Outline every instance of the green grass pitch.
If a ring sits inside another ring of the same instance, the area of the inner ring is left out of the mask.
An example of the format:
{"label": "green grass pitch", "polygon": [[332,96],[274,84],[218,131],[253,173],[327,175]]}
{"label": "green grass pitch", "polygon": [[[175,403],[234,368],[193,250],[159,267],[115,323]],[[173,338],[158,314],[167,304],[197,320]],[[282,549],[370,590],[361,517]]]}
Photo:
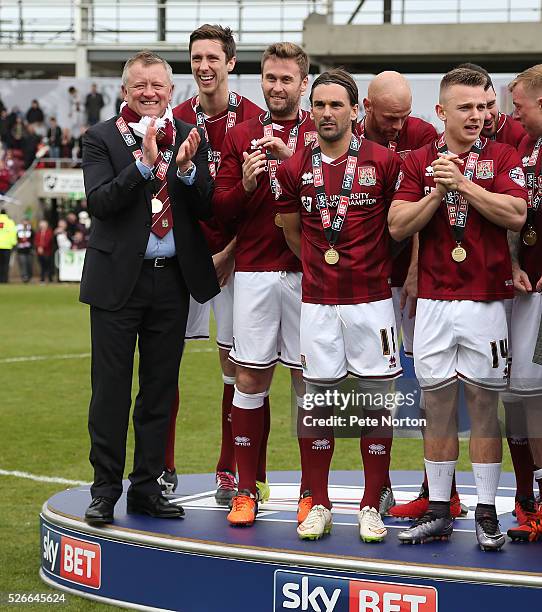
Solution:
{"label": "green grass pitch", "polygon": [[[90,347],[88,307],[78,302],[78,287],[67,285],[14,285],[1,285],[0,293],[0,470],[28,472],[36,475],[90,481],[92,477],[88,456],[87,412],[90,392]],[[188,343],[181,367],[181,407],[177,424],[176,462],[179,473],[213,472],[220,441],[220,405],[222,382],[214,341]],[[64,486],[0,474],[0,602],[5,602],[7,593],[54,592],[39,580],[39,514],[42,503]],[[278,366],[271,393],[272,425],[268,466],[270,470],[299,469],[298,445],[290,430],[290,389],[288,371]],[[396,439],[392,454],[392,469],[422,469],[421,440]],[[361,469],[358,440],[337,440],[332,469]],[[116,608],[67,595],[67,605],[58,604],[59,610],[112,610]],[[458,470],[469,470],[467,444],[462,442]],[[127,473],[130,468],[133,448],[131,438],[127,455]],[[44,610],[44,605],[24,605],[25,610]],[[511,469],[510,458],[505,449],[504,469]]]}

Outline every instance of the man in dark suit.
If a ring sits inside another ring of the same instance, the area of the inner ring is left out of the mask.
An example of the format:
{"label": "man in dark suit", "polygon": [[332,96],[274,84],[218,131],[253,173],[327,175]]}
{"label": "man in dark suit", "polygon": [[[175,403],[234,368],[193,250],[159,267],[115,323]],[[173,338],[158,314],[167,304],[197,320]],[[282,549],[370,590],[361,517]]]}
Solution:
{"label": "man in dark suit", "polygon": [[139,348],[139,392],[136,398],[133,417],[135,436],[134,464],[127,496],[127,512],[182,519],[185,511],[162,496],[157,479],[162,471],[170,409],[176,393],[190,294],[199,302],[207,301],[219,292],[212,260],[198,222],[211,216],[212,183],[207,164],[208,145],[197,129],[172,117],[170,102],[173,88],[171,66],[156,54],[145,51],[135,55],[125,64],[122,88],[126,103],[120,115],[90,128],[84,137],[83,168],[88,207],[93,219],[81,285],[80,301],[90,304],[92,351],[92,395],[89,412],[90,460],[94,468],[94,480],[91,490],[93,500],[85,514],[85,521],[97,525],[113,522],[113,507],[121,494],[128,420],[130,410],[133,361],[136,340]]}

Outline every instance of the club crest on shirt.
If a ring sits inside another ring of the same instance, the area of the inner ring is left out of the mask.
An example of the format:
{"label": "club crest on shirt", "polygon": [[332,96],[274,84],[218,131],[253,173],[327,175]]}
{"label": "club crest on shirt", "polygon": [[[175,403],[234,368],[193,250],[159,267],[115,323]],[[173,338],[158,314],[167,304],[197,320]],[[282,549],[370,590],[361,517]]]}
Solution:
{"label": "club crest on shirt", "polygon": [[494,177],[494,164],[493,160],[483,160],[477,162],[476,167],[476,178],[481,179],[489,179]]}
{"label": "club crest on shirt", "polygon": [[306,356],[303,354],[301,354],[300,357],[301,364],[304,369],[306,369],[307,365],[306,360]]}
{"label": "club crest on shirt", "polygon": [[410,149],[406,149],[408,150],[403,150],[398,152],[398,154],[403,161],[406,157],[411,151]]}
{"label": "club crest on shirt", "polygon": [[376,169],[372,166],[362,166],[358,168],[358,181],[361,186],[375,186],[377,181],[376,176]]}
{"label": "club crest on shirt", "polygon": [[312,197],[308,196],[301,196],[301,201],[304,208],[310,213],[312,209]]}
{"label": "club crest on shirt", "polygon": [[317,132],[315,131],[308,131],[304,133],[304,141],[305,145],[309,145],[310,143],[318,141],[317,140]]}
{"label": "club crest on shirt", "polygon": [[512,181],[521,187],[525,187],[526,183],[525,176],[522,168],[517,166],[509,170],[509,176]]}
{"label": "club crest on shirt", "polygon": [[302,185],[307,185],[312,183],[313,181],[313,176],[312,172],[304,172],[302,176]]}

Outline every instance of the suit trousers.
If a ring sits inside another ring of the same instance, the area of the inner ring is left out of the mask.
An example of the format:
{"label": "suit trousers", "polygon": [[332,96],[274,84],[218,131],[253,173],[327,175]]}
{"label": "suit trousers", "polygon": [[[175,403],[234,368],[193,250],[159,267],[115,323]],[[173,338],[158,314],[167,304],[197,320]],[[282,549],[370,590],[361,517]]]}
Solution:
{"label": "suit trousers", "polygon": [[121,494],[126,452],[126,443],[131,403],[132,377],[136,341],[139,349],[139,391],[134,405],[133,418],[135,441],[133,470],[129,476],[131,489],[143,495],[151,495],[161,493],[157,480],[163,470],[170,411],[175,399],[189,304],[189,294],[176,259],[170,259],[166,267],[156,268],[149,262],[145,261],[133,292],[125,305],[118,311],[108,311],[90,306],[92,351],[91,377],[92,393],[89,411],[89,430],[91,441],[90,461],[94,468],[94,480],[91,490],[92,497],[105,496],[117,500]]}

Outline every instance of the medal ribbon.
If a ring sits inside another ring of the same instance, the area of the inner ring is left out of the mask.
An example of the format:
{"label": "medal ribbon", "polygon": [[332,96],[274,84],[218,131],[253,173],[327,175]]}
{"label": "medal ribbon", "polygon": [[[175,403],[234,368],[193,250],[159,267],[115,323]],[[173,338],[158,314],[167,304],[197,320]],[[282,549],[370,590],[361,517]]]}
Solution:
{"label": "medal ribbon", "polygon": [[[157,195],[153,196],[162,202],[162,209],[157,213],[152,213],[152,220],[151,231],[161,238],[172,228],[173,221],[167,188],[167,172],[173,156],[173,149],[176,138],[176,130],[174,122],[172,144],[160,151],[154,165],[154,190]],[[141,149],[137,147],[137,142],[130,129],[126,124],[122,116],[118,117],[116,125],[126,145],[133,155],[135,159],[141,159],[142,155]],[[158,226],[158,221],[163,221],[164,218],[167,221]]]}
{"label": "medal ribbon", "polygon": [[[468,202],[456,191],[448,191],[445,197],[447,208],[449,221],[455,241],[460,244],[463,239],[467,223],[468,213]],[[478,138],[471,148],[467,160],[463,174],[469,181],[473,178],[477,162],[483,147],[482,139]],[[448,150],[443,134],[440,138],[437,144],[438,153],[448,154]]]}
{"label": "medal ribbon", "polygon": [[[206,138],[209,143],[208,158],[208,164],[210,175],[215,180],[218,169],[217,165],[215,161],[214,152],[210,146],[210,143],[206,127],[205,116],[199,100],[199,95],[195,102],[196,125],[203,129]],[[229,92],[228,97],[228,103],[227,112],[225,134],[230,128],[234,127],[237,121],[237,111],[240,101],[236,93],[234,92]]]}
{"label": "medal ribbon", "polygon": [[525,170],[528,195],[527,226],[534,226],[534,217],[540,205],[541,197],[540,192],[535,195],[536,187],[536,166],[542,145],[542,137],[539,137],[536,142],[535,146],[527,163]]}
{"label": "medal ribbon", "polygon": [[346,164],[341,189],[339,202],[333,221],[331,221],[324,181],[322,165],[322,158],[321,149],[317,143],[312,150],[312,161],[313,183],[316,194],[316,207],[320,213],[325,237],[332,248],[337,242],[347,214],[356,171],[359,150],[362,142],[352,135],[348,151]]}
{"label": "medal ribbon", "polygon": [[[269,150],[266,150],[266,154],[268,162],[270,186],[272,194],[276,194],[276,175],[278,168],[279,160],[273,158]],[[290,131],[287,143],[288,149],[293,153],[295,153],[299,133],[299,129],[303,119],[303,114],[301,108],[299,111],[298,120],[296,124]],[[268,111],[265,116],[263,122],[263,129],[264,137],[266,136],[273,137],[273,123],[270,112]]]}

